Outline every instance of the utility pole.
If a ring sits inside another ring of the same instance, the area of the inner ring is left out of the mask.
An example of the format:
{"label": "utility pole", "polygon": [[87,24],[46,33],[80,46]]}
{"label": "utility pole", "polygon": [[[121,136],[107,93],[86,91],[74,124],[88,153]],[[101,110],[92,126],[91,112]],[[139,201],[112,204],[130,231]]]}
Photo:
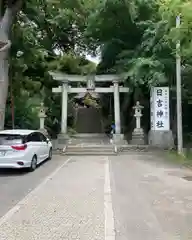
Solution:
{"label": "utility pole", "polygon": [[[181,64],[180,47],[180,40],[178,40],[176,46],[176,82],[177,108],[177,146],[178,154],[183,155],[183,139],[182,122],[182,97],[181,80]],[[179,14],[176,18],[176,28],[179,29],[181,24],[181,18]]]}

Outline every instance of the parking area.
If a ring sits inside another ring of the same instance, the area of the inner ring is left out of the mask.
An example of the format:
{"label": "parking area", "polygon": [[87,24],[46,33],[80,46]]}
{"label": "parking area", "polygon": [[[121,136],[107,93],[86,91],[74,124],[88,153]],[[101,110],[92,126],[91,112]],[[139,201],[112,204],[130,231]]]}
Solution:
{"label": "parking area", "polygon": [[51,161],[47,161],[42,164],[33,172],[29,172],[25,170],[0,169],[0,217],[1,217],[11,208],[31,191],[40,183],[51,173],[63,163],[67,158],[63,156],[61,156],[55,155]]}

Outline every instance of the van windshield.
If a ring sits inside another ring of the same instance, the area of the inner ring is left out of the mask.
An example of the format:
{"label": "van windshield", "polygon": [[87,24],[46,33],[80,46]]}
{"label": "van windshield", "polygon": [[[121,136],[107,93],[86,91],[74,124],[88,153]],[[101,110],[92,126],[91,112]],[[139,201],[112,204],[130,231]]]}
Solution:
{"label": "van windshield", "polygon": [[22,144],[23,142],[23,137],[21,135],[5,134],[0,134],[0,145],[7,145]]}

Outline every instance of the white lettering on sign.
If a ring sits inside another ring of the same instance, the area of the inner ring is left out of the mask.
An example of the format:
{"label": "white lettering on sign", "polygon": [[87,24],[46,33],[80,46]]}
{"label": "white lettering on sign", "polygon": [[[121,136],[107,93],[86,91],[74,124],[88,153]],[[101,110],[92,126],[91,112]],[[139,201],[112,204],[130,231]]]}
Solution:
{"label": "white lettering on sign", "polygon": [[151,90],[150,105],[151,103],[151,129],[154,130],[161,130],[166,131],[170,130],[170,125],[169,98],[169,87],[153,87]]}

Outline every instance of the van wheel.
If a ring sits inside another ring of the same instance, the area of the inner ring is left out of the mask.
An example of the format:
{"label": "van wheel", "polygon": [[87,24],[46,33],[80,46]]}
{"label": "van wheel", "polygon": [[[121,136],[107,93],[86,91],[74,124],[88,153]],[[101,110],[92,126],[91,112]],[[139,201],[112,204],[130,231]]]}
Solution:
{"label": "van wheel", "polygon": [[37,157],[34,155],[31,161],[31,165],[29,170],[32,172],[37,168]]}
{"label": "van wheel", "polygon": [[48,160],[51,160],[52,158],[52,148],[50,148],[49,153]]}

